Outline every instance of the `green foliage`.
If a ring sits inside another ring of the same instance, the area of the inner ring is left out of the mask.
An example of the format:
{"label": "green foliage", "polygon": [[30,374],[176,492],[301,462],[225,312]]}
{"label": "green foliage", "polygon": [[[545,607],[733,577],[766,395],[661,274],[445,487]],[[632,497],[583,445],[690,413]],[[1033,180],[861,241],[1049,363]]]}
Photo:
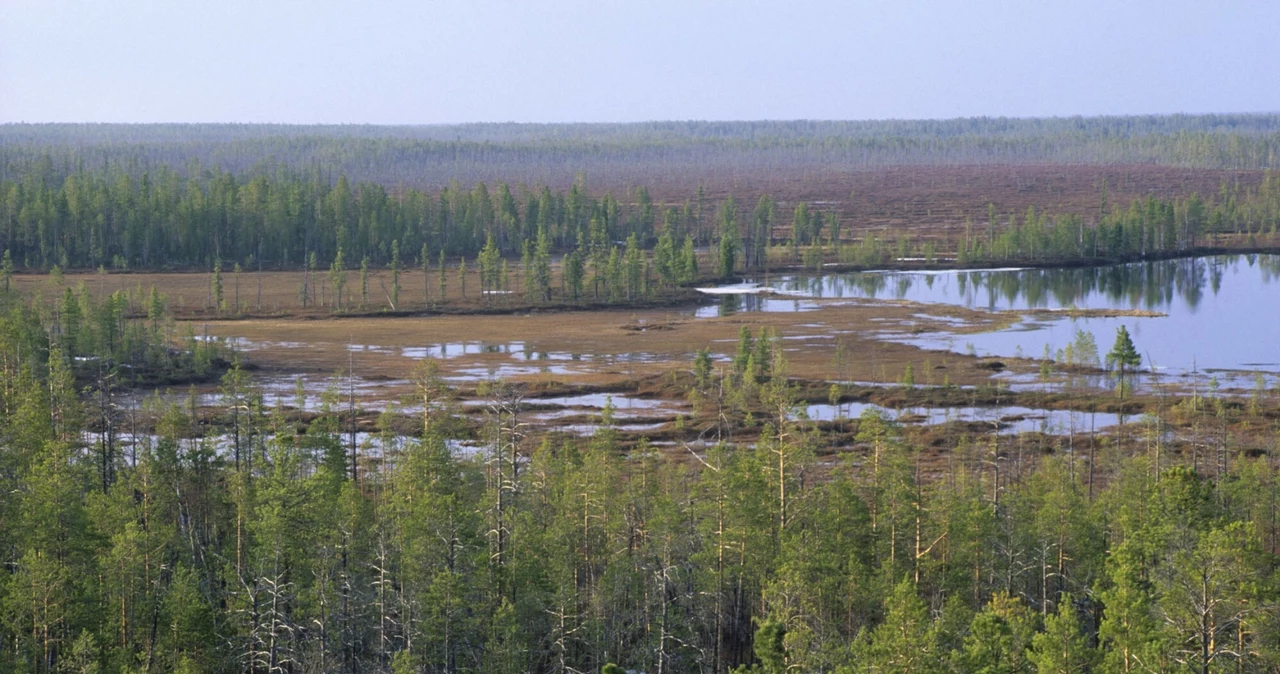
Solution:
{"label": "green foliage", "polygon": [[345,288],[347,280],[347,274],[344,255],[342,249],[339,248],[330,267],[328,280],[333,296],[333,300],[334,306],[338,309],[342,309]]}
{"label": "green foliage", "polygon": [[3,283],[5,293],[11,290],[11,281],[15,271],[15,266],[9,249],[6,248],[0,261],[0,279]]}
{"label": "green foliage", "polygon": [[1034,620],[1022,602],[1003,593],[997,593],[985,607],[975,616],[961,648],[954,656],[955,666],[961,671],[989,674],[1016,674],[1022,672],[1031,672],[1033,668],[1028,651],[1036,631]]}
{"label": "green foliage", "polygon": [[1088,367],[1098,367],[1100,363],[1095,338],[1091,332],[1078,327],[1072,342],[1067,345],[1060,357],[1061,361],[1068,365]]}
{"label": "green foliage", "polygon": [[1078,613],[1069,594],[1064,593],[1059,599],[1058,612],[1045,618],[1044,630],[1033,637],[1031,659],[1038,674],[1071,674],[1090,671],[1096,666],[1098,653],[1088,644],[1088,636],[1083,631]]}
{"label": "green foliage", "polygon": [[477,258],[481,282],[482,293],[499,289],[501,277],[501,260],[499,252],[492,235],[486,235],[486,244],[481,250]]}
{"label": "green foliage", "polygon": [[1121,325],[1117,329],[1117,335],[1111,351],[1107,354],[1106,361],[1108,367],[1117,369],[1119,378],[1118,393],[1122,398],[1126,385],[1125,377],[1127,370],[1139,367],[1142,361],[1141,355],[1137,351],[1125,326]]}
{"label": "green foliage", "polygon": [[532,260],[533,267],[531,275],[533,292],[538,301],[549,302],[551,298],[552,284],[550,256],[550,249],[551,245],[549,235],[546,231],[541,228],[538,232]]}
{"label": "green foliage", "polygon": [[362,309],[367,307],[368,303],[369,283],[369,259],[367,255],[361,260],[360,275],[360,291],[361,295],[360,306]]}
{"label": "green foliage", "polygon": [[[400,279],[401,265],[399,241],[397,240],[392,242],[392,250],[389,266],[391,273],[391,289],[388,299],[392,310],[397,310],[399,305],[399,299],[401,288]],[[429,278],[429,269],[424,273],[424,277]],[[425,260],[430,259],[424,254],[423,259]],[[429,287],[429,280],[427,284]]]}
{"label": "green foliage", "polygon": [[682,246],[679,261],[679,271],[677,276],[679,283],[690,283],[697,279],[699,273],[697,256],[692,236],[686,236],[685,240]]}
{"label": "green foliage", "polygon": [[563,275],[566,287],[566,291],[570,299],[575,301],[580,300],[583,292],[586,272],[585,268],[584,253],[581,248],[573,250],[565,257]]}
{"label": "green foliage", "polygon": [[224,291],[222,277],[222,265],[220,259],[215,259],[212,272],[210,279],[210,284],[212,303],[215,311],[224,311]]}
{"label": "green foliage", "polygon": [[730,278],[735,274],[741,242],[737,222],[737,206],[733,198],[729,197],[720,207],[717,218],[718,224],[717,272],[718,277],[724,279]]}
{"label": "green foliage", "polygon": [[867,668],[851,668],[851,671],[869,671],[911,674],[943,671],[936,647],[936,636],[925,604],[918,596],[913,585],[905,580],[896,584],[885,601],[885,617],[883,623],[870,632],[870,638],[862,637],[853,646],[855,660],[865,661]]}
{"label": "green foliage", "polygon": [[[127,452],[98,441],[104,424],[120,427],[125,417],[86,413],[105,391],[83,357],[100,355],[128,372],[194,369],[199,351],[210,367],[218,354],[192,335],[178,339],[158,291],[95,296],[81,288],[59,293],[56,313],[12,301],[0,320],[0,671],[235,671],[367,669],[375,671],[603,671],[616,661],[641,671],[1015,672],[1272,671],[1280,632],[1275,557],[1268,538],[1276,479],[1271,458],[1240,455],[1210,477],[1180,464],[1157,473],[1139,451],[1120,466],[1100,462],[1098,487],[1091,501],[1074,456],[1046,452],[1014,472],[984,453],[1010,446],[961,446],[949,463],[930,464],[913,431],[871,411],[835,427],[848,451],[831,462],[799,414],[815,395],[838,399],[842,390],[799,386],[789,380],[785,353],[773,333],[743,329],[722,383],[709,348],[670,381],[690,381],[703,410],[682,423],[728,438],[752,414],[751,444],[724,442],[701,449],[691,461],[668,461],[655,447],[622,435],[609,400],[592,438],[529,437],[521,387],[490,381],[478,391],[490,413],[461,419],[438,367],[426,366],[417,381],[424,422],[410,436],[398,437],[384,417],[377,454],[352,441],[341,380],[307,413],[267,409],[249,370],[234,365],[221,376],[213,410],[146,403],[153,424]],[[464,439],[475,454],[453,452]]]}

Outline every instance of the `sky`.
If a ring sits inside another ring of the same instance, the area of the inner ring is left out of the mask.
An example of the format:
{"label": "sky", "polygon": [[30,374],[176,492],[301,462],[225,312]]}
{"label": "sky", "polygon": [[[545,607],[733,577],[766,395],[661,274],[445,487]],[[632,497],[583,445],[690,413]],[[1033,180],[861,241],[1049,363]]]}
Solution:
{"label": "sky", "polygon": [[657,120],[858,119],[1234,112],[1280,112],[1280,2],[1265,0],[857,0],[819,2],[734,0],[0,0],[0,122],[233,122],[418,124],[478,122],[617,122]]}

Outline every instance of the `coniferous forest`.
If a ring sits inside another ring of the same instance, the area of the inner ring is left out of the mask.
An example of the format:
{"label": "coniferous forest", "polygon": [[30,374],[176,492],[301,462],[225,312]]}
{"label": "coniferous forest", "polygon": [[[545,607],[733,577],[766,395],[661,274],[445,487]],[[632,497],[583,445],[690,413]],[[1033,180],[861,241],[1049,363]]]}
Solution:
{"label": "coniferous forest", "polygon": [[[389,408],[356,427],[356,394],[338,377],[318,404],[271,401],[254,375],[253,353],[235,353],[178,318],[164,289],[63,288],[66,270],[100,270],[101,278],[168,270],[214,273],[221,307],[223,269],[331,270],[340,313],[347,269],[395,274],[420,267],[430,294],[434,267],[475,265],[487,291],[507,292],[508,264],[525,281],[514,312],[597,296],[622,305],[695,283],[768,270],[881,265],[1085,264],[1191,255],[1217,246],[1256,252],[1274,248],[1280,219],[1280,117],[1244,115],[1030,120],[422,127],[120,126],[0,125],[0,672],[323,672],[972,673],[1280,672],[1280,490],[1275,453],[1280,415],[1274,390],[1261,386],[1253,397],[1215,389],[1167,402],[1203,435],[1174,451],[1154,413],[1120,430],[1025,446],[978,433],[936,443],[876,410],[822,425],[804,416],[814,386],[830,384],[834,404],[846,382],[805,382],[792,375],[781,336],[743,329],[734,355],[715,361],[708,349],[656,378],[707,426],[705,447],[670,450],[618,430],[612,403],[603,405],[595,432],[581,438],[529,423],[525,383],[492,378],[467,388],[424,357],[412,374],[413,409]],[[1211,191],[1171,189],[1116,200],[1103,182],[1090,209],[955,212],[951,228],[915,234],[848,221],[837,200],[749,189],[753,175],[836,166],[853,172],[905,165],[1044,166],[1114,165],[1248,171],[1249,181],[1218,181]],[[1144,360],[1125,329],[1105,359],[1119,386],[1099,397],[1122,416],[1151,409],[1127,387]],[[704,191],[697,172],[741,172],[744,198]],[[1231,434],[1244,427],[1258,443],[1240,446]],[[154,393],[190,388],[186,402]],[[900,388],[918,390],[910,364]],[[216,389],[198,404],[195,386]]]}
{"label": "coniferous forest", "polygon": [[[1277,486],[1274,456],[1208,448],[1195,467],[1162,457],[1141,434],[1099,439],[1098,460],[1073,452],[1016,460],[979,443],[954,451],[941,477],[921,474],[922,448],[907,442],[897,424],[873,412],[856,419],[858,442],[867,448],[830,467],[818,465],[816,432],[788,413],[798,402],[781,352],[761,338],[723,382],[706,363],[694,363],[686,385],[696,399],[733,387],[764,424],[756,443],[717,443],[693,464],[665,461],[646,444],[620,445],[606,407],[601,429],[587,440],[530,438],[521,424],[517,389],[495,381],[484,393],[491,407],[474,453],[455,453],[449,389],[426,365],[416,377],[427,406],[408,438],[386,426],[377,452],[358,460],[340,387],[303,425],[294,408],[270,407],[243,371],[189,336],[160,348],[173,328],[160,309],[133,321],[123,311],[134,298],[115,297],[47,325],[39,312],[8,296],[0,345],[4,499],[0,501],[2,663],[7,671],[595,671],[612,662],[642,671],[935,671],[976,672],[1272,671],[1278,661]],[[101,378],[157,373],[220,376],[217,419],[157,399],[143,406],[157,419],[152,432],[127,445],[103,423],[117,390]]]}

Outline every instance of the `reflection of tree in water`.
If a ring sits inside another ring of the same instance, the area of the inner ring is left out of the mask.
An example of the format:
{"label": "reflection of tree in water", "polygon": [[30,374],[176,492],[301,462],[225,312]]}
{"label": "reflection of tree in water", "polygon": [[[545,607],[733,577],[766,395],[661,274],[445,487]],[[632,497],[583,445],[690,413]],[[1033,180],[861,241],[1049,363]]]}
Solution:
{"label": "reflection of tree in water", "polygon": [[855,275],[843,277],[845,281],[851,281],[854,288],[864,296],[870,298],[874,298],[883,293],[887,286],[887,275],[883,274],[855,274]]}
{"label": "reflection of tree in water", "polygon": [[[1202,300],[1207,286],[1215,293],[1219,292],[1226,271],[1239,262],[1237,257],[1230,258],[1186,259],[1136,263],[1103,267],[959,273],[957,285],[965,304],[973,306],[972,298],[984,297],[987,308],[1020,304],[1032,308],[1083,305],[1092,296],[1102,297],[1109,305],[1151,309],[1167,307],[1178,297],[1194,310]],[[1267,271],[1263,277],[1265,283],[1280,276],[1280,256],[1271,256],[1266,259]]]}
{"label": "reflection of tree in water", "polygon": [[1210,280],[1210,286],[1215,296],[1220,292],[1224,266],[1220,260],[1215,258],[1210,260],[1208,265]]}
{"label": "reflection of tree in water", "polygon": [[[954,289],[944,281],[940,289],[952,301],[965,306],[995,309],[1004,306],[1024,306],[1030,308],[1086,306],[1090,298],[1101,299],[1107,306],[1160,310],[1180,300],[1194,312],[1205,297],[1206,290],[1218,294],[1228,272],[1238,270],[1242,260],[1259,269],[1263,285],[1280,279],[1280,255],[1236,255],[1207,258],[1191,258],[1142,262],[1099,267],[997,271],[974,270],[956,272]],[[857,273],[800,277],[783,282],[779,287],[817,297],[859,296],[873,299],[887,296],[894,299],[908,299],[923,286],[932,292],[917,292],[927,298],[937,296],[939,279],[934,276],[906,273]],[[725,296],[721,304],[730,311],[763,309],[760,297]]]}
{"label": "reflection of tree in water", "polygon": [[1247,257],[1249,266],[1253,267],[1256,264],[1262,272],[1262,276],[1264,283],[1269,283],[1280,277],[1280,255],[1273,255],[1261,256],[1251,255]]}
{"label": "reflection of tree in water", "polygon": [[895,279],[895,286],[894,295],[895,299],[905,299],[913,284],[911,276],[903,275],[897,275]]}
{"label": "reflection of tree in water", "polygon": [[732,294],[728,294],[721,297],[720,312],[720,316],[727,316],[738,312],[743,309],[743,298],[758,300],[759,296],[744,296]]}
{"label": "reflection of tree in water", "polygon": [[1205,283],[1205,266],[1202,260],[1196,259],[1174,261],[1182,264],[1177,265],[1179,273],[1176,279],[1177,293],[1193,312],[1197,309],[1203,296],[1203,290]]}

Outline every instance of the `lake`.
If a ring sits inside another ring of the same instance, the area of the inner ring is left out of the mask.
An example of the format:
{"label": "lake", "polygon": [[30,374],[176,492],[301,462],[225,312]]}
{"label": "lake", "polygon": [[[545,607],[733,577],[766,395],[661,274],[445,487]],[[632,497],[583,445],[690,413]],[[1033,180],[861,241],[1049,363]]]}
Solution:
{"label": "lake", "polygon": [[[1041,356],[1047,344],[1054,353],[1071,342],[1078,329],[1093,332],[1101,358],[1111,348],[1118,326],[1127,326],[1147,368],[1177,374],[1218,371],[1226,378],[1233,372],[1280,372],[1280,255],[1228,255],[1077,268],[1023,268],[945,271],[876,271],[772,278],[761,284],[787,296],[748,294],[725,295],[714,305],[702,308],[700,315],[737,311],[812,311],[833,300],[896,300],[953,305],[977,310],[1030,312],[1008,329],[976,334],[939,332],[885,337],[923,347],[998,356]],[[1147,310],[1165,315],[1079,318],[1047,315],[1036,310]]]}

